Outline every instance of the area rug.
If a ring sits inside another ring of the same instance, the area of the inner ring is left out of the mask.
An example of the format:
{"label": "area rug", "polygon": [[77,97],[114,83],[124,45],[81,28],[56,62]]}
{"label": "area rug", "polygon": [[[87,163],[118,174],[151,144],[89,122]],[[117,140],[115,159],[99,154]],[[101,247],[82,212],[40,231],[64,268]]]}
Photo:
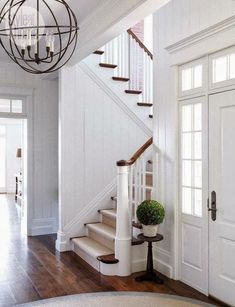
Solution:
{"label": "area rug", "polygon": [[36,306],[40,307],[43,305],[49,307],[88,307],[187,307],[210,306],[214,306],[209,304],[194,300],[182,297],[169,295],[158,294],[154,293],[140,292],[103,292],[101,293],[81,294],[54,298],[21,305],[19,305],[23,307]]}

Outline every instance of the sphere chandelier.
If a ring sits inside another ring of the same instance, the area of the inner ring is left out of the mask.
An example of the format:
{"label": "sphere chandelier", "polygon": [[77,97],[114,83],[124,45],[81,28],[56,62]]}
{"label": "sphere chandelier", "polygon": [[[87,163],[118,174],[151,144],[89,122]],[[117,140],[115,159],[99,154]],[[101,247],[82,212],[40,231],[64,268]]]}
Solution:
{"label": "sphere chandelier", "polygon": [[0,11],[0,44],[11,59],[23,69],[27,72],[37,74],[51,73],[59,69],[67,63],[72,56],[75,50],[77,44],[78,28],[76,16],[65,0],[8,0]]}

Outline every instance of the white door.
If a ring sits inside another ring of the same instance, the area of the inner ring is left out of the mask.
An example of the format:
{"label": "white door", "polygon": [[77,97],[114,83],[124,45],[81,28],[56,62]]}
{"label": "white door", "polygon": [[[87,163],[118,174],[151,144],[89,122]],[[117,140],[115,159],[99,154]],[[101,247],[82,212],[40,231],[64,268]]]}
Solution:
{"label": "white door", "polygon": [[212,198],[211,194],[214,190],[214,199],[216,195],[216,206],[217,210],[215,220],[212,220],[211,212],[209,212],[209,291],[210,295],[235,307],[235,91],[229,91],[210,96],[209,103],[209,186],[210,198],[209,205],[212,206]]}

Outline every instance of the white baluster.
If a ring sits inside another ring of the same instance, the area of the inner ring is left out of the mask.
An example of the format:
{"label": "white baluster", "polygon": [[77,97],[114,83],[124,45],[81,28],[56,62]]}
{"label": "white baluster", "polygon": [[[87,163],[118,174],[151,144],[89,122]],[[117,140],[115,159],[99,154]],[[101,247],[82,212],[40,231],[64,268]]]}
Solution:
{"label": "white baluster", "polygon": [[142,181],[142,170],[141,159],[139,159],[138,161],[137,159],[138,167],[138,205],[140,204],[142,199],[141,197],[142,187],[141,189]]}
{"label": "white baluster", "polygon": [[134,187],[133,180],[133,167],[134,169],[133,164],[130,168],[129,177],[129,205],[131,217],[132,220],[133,217],[133,185]]}
{"label": "white baluster", "polygon": [[137,222],[136,210],[137,210],[139,204],[138,193],[138,164],[136,161],[134,169],[134,207],[135,213],[134,211],[135,217],[135,222]]}
{"label": "white baluster", "polygon": [[146,198],[146,164],[145,153],[143,153],[142,158],[142,200],[143,202]]}
{"label": "white baluster", "polygon": [[115,250],[115,257],[119,260],[118,267],[118,276],[129,276],[131,273],[131,220],[129,207],[128,186],[128,166],[118,166],[117,187],[117,223],[116,227]]}

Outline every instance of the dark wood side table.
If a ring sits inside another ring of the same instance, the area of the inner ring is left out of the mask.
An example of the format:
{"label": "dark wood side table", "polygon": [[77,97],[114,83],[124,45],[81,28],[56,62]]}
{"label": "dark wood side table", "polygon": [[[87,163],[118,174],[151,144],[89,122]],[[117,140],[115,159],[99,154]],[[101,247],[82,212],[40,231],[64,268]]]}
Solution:
{"label": "dark wood side table", "polygon": [[159,284],[163,284],[163,280],[159,277],[157,275],[154,271],[153,266],[152,246],[152,243],[162,241],[164,237],[162,235],[158,234],[154,237],[146,237],[142,234],[138,234],[138,239],[142,240],[144,242],[148,242],[148,246],[147,265],[145,274],[142,275],[135,278],[136,281],[153,281]]}

